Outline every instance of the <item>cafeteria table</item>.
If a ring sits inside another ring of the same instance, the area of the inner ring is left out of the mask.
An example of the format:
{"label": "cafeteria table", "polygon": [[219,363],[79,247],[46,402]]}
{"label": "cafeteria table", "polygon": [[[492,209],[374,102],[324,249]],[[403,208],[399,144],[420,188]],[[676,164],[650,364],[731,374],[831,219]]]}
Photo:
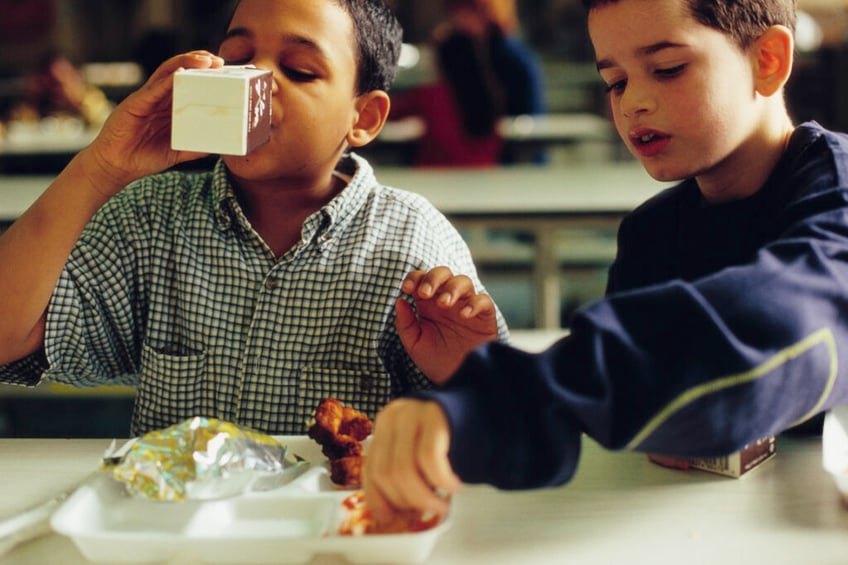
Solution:
{"label": "cafeteria table", "polygon": [[[505,163],[536,163],[573,157],[577,155],[589,155],[615,158],[624,155],[626,151],[611,121],[607,116],[591,112],[559,112],[530,115],[505,116],[497,122],[497,129],[504,141]],[[377,138],[357,151],[368,157],[372,164],[387,165],[408,165],[412,163],[419,143],[426,129],[426,123],[420,117],[410,116],[400,119],[387,121]]]}
{"label": "cafeteria table", "polygon": [[35,157],[49,155],[63,155],[71,157],[92,142],[99,131],[98,129],[83,129],[67,132],[45,130],[38,127],[27,124],[27,129],[33,129],[25,134],[14,136],[10,135],[0,141],[0,159],[15,156]]}
{"label": "cafeteria table", "polygon": [[91,142],[99,132],[99,128],[85,128],[76,120],[57,120],[48,117],[39,124],[10,122],[6,137],[0,135],[0,171],[7,173],[22,174],[55,173],[65,167],[72,157]]}
{"label": "cafeteria table", "polygon": [[[563,254],[579,247],[572,235],[576,231],[614,233],[622,217],[642,202],[669,185],[653,180],[635,160],[599,163],[584,163],[565,166],[514,166],[483,169],[419,169],[403,167],[378,167],[375,174],[381,183],[419,193],[427,198],[459,228],[469,231],[506,230],[530,234],[533,246],[532,269],[536,327],[549,329],[560,328],[560,274]],[[0,224],[14,220],[29,206],[52,180],[52,176],[0,175]],[[608,259],[609,250],[604,247],[602,260]]]}
{"label": "cafeteria table", "polygon": [[[427,562],[434,564],[547,564],[590,565],[619,563],[664,565],[809,564],[844,564],[848,559],[848,510],[843,506],[831,477],[822,469],[820,436],[779,436],[776,456],[737,480],[700,471],[680,471],[657,466],[640,453],[607,451],[585,438],[581,464],[572,482],[562,487],[524,491],[498,491],[485,485],[465,485],[453,500],[452,525],[438,540]],[[0,521],[74,485],[91,472],[109,443],[107,439],[0,439]],[[53,532],[12,549],[1,561],[21,565],[71,565],[86,562],[70,539]],[[340,564],[346,562],[336,555],[316,555],[312,564]],[[175,565],[195,563],[191,555],[180,555],[167,562]]]}
{"label": "cafeteria table", "polygon": [[[501,118],[496,126],[508,145],[526,149],[596,142],[618,146],[619,139],[610,120],[604,116],[587,112],[567,112],[512,116]],[[69,158],[93,141],[99,131],[95,128],[85,129],[74,121],[70,121],[71,126],[62,127],[61,122],[47,118],[42,124],[16,123],[10,124],[8,136],[0,138],[0,170],[4,162],[16,158],[34,158],[59,155]],[[373,147],[377,153],[387,147],[414,144],[423,134],[425,125],[420,118],[411,117],[401,120],[386,122],[379,136],[364,149],[369,153]]]}
{"label": "cafeteria table", "polygon": [[[778,436],[776,456],[737,480],[694,470],[680,471],[654,465],[643,453],[606,451],[590,438],[584,438],[581,463],[572,482],[559,488],[522,491],[500,491],[484,485],[465,485],[454,499],[452,525],[437,542],[427,563],[508,565],[515,564],[547,564],[590,565],[616,563],[671,565],[801,564],[840,564],[848,562],[848,512],[830,475],[822,469],[821,436],[809,433]],[[93,471],[112,439],[0,439],[0,532],[4,521],[74,486]],[[69,537],[49,532],[0,556],[0,562],[24,565],[73,565],[86,562]],[[520,330],[513,332],[514,345],[529,351],[540,351],[567,334],[567,330]],[[337,556],[321,554],[312,559],[312,565],[346,563]],[[185,555],[169,561],[172,565],[197,563]]]}
{"label": "cafeteria table", "polygon": [[[499,120],[497,126],[499,132],[507,142],[514,143],[529,142],[546,145],[557,144],[566,144],[592,141],[617,142],[618,138],[611,121],[605,117],[591,113],[552,113],[536,115],[524,115],[504,117]],[[404,143],[417,141],[423,134],[426,126],[422,119],[414,117],[404,118],[403,120],[387,121],[374,143]]]}
{"label": "cafeteria table", "polygon": [[636,160],[602,162],[589,162],[563,166],[514,166],[483,169],[417,169],[382,167],[377,170],[377,178],[383,184],[402,188],[424,195],[459,228],[471,233],[492,230],[503,230],[530,234],[533,244],[532,274],[534,291],[536,328],[551,329],[560,327],[561,304],[560,287],[563,256],[573,255],[581,262],[596,252],[600,262],[611,260],[607,247],[581,253],[581,233],[612,233],[613,237],[623,216],[637,206],[669,185],[652,179]]}

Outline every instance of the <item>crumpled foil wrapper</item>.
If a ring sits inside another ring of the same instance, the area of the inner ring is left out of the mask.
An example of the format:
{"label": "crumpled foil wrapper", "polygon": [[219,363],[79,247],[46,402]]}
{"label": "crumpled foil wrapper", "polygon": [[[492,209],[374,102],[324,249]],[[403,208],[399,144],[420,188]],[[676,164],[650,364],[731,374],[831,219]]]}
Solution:
{"label": "crumpled foil wrapper", "polygon": [[206,500],[223,498],[251,491],[270,490],[288,483],[310,466],[307,461],[291,452],[286,445],[272,437],[232,423],[212,418],[196,417],[170,427],[150,432],[128,443],[117,452],[104,457],[104,466],[115,479],[123,483],[131,495],[159,501]]}

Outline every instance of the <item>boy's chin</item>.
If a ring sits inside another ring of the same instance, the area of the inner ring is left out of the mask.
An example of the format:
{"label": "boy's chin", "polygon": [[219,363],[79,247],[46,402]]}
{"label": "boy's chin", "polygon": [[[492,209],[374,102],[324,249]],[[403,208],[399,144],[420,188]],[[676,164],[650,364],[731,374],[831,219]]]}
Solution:
{"label": "boy's chin", "polygon": [[280,167],[280,158],[275,158],[268,152],[264,152],[259,148],[244,156],[223,155],[222,159],[230,172],[236,176],[246,179],[252,179],[256,180],[268,178],[270,176],[275,176]]}
{"label": "boy's chin", "polygon": [[673,168],[666,165],[641,159],[639,160],[648,174],[655,180],[662,182],[675,182],[694,176],[687,171],[684,171],[677,168]]}
{"label": "boy's chin", "polygon": [[254,167],[259,166],[266,162],[269,162],[270,151],[267,150],[268,144],[256,148],[246,155],[222,155],[222,159],[230,169],[235,169],[250,166]]}

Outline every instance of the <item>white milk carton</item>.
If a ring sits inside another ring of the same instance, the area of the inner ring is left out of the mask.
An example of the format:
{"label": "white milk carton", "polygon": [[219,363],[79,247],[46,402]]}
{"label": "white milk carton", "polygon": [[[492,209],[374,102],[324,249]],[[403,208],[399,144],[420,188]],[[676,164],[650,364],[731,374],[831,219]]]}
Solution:
{"label": "white milk carton", "polygon": [[180,150],[229,155],[245,155],[269,140],[271,125],[271,71],[258,69],[251,66],[226,66],[216,69],[190,69],[178,71],[174,77],[171,147],[175,150]]}

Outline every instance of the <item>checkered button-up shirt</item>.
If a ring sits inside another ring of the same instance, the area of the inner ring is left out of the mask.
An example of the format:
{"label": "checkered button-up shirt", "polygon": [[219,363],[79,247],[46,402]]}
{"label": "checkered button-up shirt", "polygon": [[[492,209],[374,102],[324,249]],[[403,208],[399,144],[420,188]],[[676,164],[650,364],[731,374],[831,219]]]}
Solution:
{"label": "checkered button-up shirt", "polygon": [[[304,434],[309,416],[322,398],[332,396],[373,416],[392,397],[431,385],[406,355],[394,328],[394,306],[403,277],[411,270],[447,265],[455,272],[469,274],[482,292],[467,245],[440,212],[419,195],[379,185],[368,162],[354,154],[343,160],[337,173],[350,180],[344,191],[303,223],[301,241],[278,259],[251,227],[236,199],[222,161],[211,171],[196,173],[171,171],[141,179],[110,200],[89,223],[72,253],[49,305],[44,351],[0,369],[1,381],[31,386],[44,379],[79,386],[122,384],[138,388],[130,433],[139,434],[197,416],[217,417],[273,434]],[[507,337],[506,325],[499,314],[501,337]]]}

